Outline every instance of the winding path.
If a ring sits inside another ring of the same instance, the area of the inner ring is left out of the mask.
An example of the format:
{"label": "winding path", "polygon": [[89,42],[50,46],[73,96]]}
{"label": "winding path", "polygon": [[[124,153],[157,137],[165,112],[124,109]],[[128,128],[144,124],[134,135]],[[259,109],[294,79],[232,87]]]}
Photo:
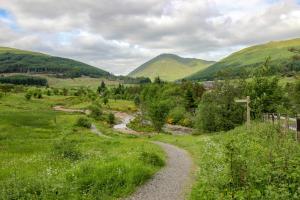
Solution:
{"label": "winding path", "polygon": [[190,157],[186,151],[172,145],[160,142],[153,142],[163,148],[167,155],[168,159],[165,167],[160,171],[148,182],[144,185],[139,188],[132,196],[125,200],[184,200],[186,195],[190,188],[192,182],[191,177],[192,161]]}

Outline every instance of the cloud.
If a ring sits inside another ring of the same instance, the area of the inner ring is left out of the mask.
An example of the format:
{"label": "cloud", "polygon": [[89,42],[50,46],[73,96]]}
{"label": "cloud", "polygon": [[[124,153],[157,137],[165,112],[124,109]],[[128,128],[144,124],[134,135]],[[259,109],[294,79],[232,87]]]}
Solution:
{"label": "cloud", "polygon": [[10,46],[44,52],[59,56],[69,57],[95,65],[117,74],[125,74],[149,59],[161,53],[174,53],[189,57],[199,57],[205,59],[219,59],[243,47],[272,40],[286,39],[300,36],[300,4],[295,0],[257,0],[245,1],[223,0],[145,0],[141,1],[135,0],[75,0],[71,1],[55,0],[0,0],[0,45]]}

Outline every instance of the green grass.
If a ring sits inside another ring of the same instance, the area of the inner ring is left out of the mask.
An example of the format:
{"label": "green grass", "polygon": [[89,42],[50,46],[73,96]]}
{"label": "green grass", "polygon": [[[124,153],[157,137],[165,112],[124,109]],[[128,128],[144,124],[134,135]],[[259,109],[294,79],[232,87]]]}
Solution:
{"label": "green grass", "polygon": [[278,131],[278,127],[267,124],[255,123],[249,131],[243,126],[228,132],[224,132],[215,134],[194,136],[180,136],[158,135],[152,139],[174,144],[188,150],[191,154],[197,167],[195,174],[195,181],[190,198],[194,200],[203,199],[298,199],[300,196],[299,186],[300,182],[300,147],[298,143],[293,140],[293,134],[284,135]]}
{"label": "green grass", "polygon": [[182,58],[178,56],[170,54],[163,54],[145,63],[129,74],[129,76],[136,77],[148,77],[153,80],[158,76],[163,80],[168,81],[172,81],[177,80],[201,70],[205,69],[210,65],[214,63],[214,62],[207,61],[198,59],[186,58]]}
{"label": "green grass", "polygon": [[[160,148],[143,139],[126,137],[118,134],[111,130],[105,123],[94,121],[99,129],[113,138],[103,138],[91,133],[89,129],[82,128],[75,126],[76,122],[83,115],[52,111],[51,106],[68,102],[69,97],[53,96],[40,99],[25,100],[23,92],[18,94],[9,94],[0,99],[0,199],[115,199],[127,196],[134,191],[136,187],[142,184],[161,168],[164,159],[164,154]],[[150,158],[156,162],[149,162],[149,157],[147,153],[151,154]]]}
{"label": "green grass", "polygon": [[293,47],[299,49],[300,47],[300,38],[296,39],[282,41],[270,42],[265,44],[252,46],[241,50],[234,53],[207,68],[207,69],[200,71],[188,77],[189,79],[198,80],[213,79],[215,75],[219,72],[223,70],[229,70],[230,75],[238,74],[242,69],[249,70],[255,67],[262,65],[265,61],[267,57],[271,56],[271,64],[270,62],[271,67],[282,67],[287,64],[292,62],[292,56],[297,55],[294,53],[289,51],[288,49]]}

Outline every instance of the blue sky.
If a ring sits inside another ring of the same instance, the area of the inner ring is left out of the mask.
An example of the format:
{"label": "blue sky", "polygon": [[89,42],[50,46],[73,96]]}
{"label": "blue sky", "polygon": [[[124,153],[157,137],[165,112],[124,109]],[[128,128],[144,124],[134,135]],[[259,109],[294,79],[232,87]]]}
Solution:
{"label": "blue sky", "polygon": [[219,60],[235,51],[248,46],[267,42],[271,40],[279,40],[300,37],[300,0],[251,0],[247,1],[225,0],[136,0],[74,0],[70,7],[70,1],[58,0],[2,0],[0,4],[0,46],[6,46],[43,52],[58,56],[73,58],[96,66],[117,74],[125,74],[152,58],[162,53],[172,53],[187,57],[195,57],[210,60]]}

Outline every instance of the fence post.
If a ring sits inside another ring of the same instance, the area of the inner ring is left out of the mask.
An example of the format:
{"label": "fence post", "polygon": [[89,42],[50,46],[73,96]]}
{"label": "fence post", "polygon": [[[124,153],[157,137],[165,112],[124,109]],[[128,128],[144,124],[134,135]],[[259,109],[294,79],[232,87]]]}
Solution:
{"label": "fence post", "polygon": [[281,121],[280,117],[281,115],[277,113],[277,122],[281,130],[282,127],[281,126]]}
{"label": "fence post", "polygon": [[300,141],[300,119],[298,115],[296,118],[296,132],[297,130],[296,134],[297,136],[296,137],[297,141]]}
{"label": "fence post", "polygon": [[272,123],[274,126],[275,117],[273,112],[272,115]]}
{"label": "fence post", "polygon": [[285,119],[285,126],[286,134],[289,130],[289,116],[290,115],[286,114]]}

